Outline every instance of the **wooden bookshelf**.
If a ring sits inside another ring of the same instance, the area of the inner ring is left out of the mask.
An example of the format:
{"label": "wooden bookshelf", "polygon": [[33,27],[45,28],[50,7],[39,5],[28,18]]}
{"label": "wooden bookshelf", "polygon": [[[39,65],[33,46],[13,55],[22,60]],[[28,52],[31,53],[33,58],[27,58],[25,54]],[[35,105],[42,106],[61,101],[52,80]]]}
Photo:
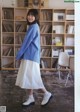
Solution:
{"label": "wooden bookshelf", "polygon": [[[57,67],[57,63],[59,54],[62,50],[63,51],[67,52],[70,56],[74,56],[74,10],[72,9],[50,9],[46,7],[45,9],[43,6],[42,2],[41,0],[39,4],[36,8],[38,9],[40,16],[40,24],[41,42],[41,64],[40,64],[42,72],[43,71],[55,71]],[[1,69],[4,70],[15,70],[19,68],[20,62],[21,61],[16,61],[15,58],[16,54],[19,49],[21,45],[27,29],[26,18],[27,11],[32,7],[34,8],[36,7],[32,6],[32,1],[30,0],[29,3],[29,7],[17,7],[13,8],[9,7],[2,7],[1,12]]]}
{"label": "wooden bookshelf", "polygon": [[41,70],[47,71],[50,70],[48,71],[53,71],[57,70],[57,63],[59,55],[60,52],[63,51],[67,52],[71,57],[74,56],[74,10],[72,9],[55,9],[41,8],[40,11],[41,19],[40,17],[41,33]]}

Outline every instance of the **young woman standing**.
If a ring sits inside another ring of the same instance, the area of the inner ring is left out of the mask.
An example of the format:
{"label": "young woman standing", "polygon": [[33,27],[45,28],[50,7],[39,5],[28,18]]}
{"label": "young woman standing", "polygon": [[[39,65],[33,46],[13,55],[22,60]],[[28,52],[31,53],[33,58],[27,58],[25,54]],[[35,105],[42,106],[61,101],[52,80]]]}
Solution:
{"label": "young woman standing", "polygon": [[26,33],[24,40],[20,49],[17,54],[16,58],[17,60],[21,60],[21,62],[17,77],[16,81],[16,85],[24,89],[28,89],[29,93],[29,97],[28,98],[23,104],[23,106],[28,106],[35,103],[35,100],[33,94],[33,90],[36,89],[40,89],[42,90],[44,94],[43,99],[41,103],[42,106],[46,105],[50,100],[52,96],[52,94],[45,89],[47,88],[45,88],[41,78],[40,67],[40,40],[40,34],[39,21],[39,17],[37,9],[30,9],[27,14],[27,23],[29,26],[28,31]]}

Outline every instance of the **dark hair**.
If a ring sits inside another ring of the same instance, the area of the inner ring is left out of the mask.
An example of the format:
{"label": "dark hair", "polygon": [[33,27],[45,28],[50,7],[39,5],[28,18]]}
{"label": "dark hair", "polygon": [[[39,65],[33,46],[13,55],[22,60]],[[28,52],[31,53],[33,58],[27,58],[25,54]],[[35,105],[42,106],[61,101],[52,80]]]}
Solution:
{"label": "dark hair", "polygon": [[33,15],[35,18],[35,22],[34,20],[31,24],[28,20],[27,18],[27,24],[30,25],[36,23],[38,23],[39,26],[39,17],[38,10],[36,9],[30,9],[27,14],[27,17],[29,15]]}

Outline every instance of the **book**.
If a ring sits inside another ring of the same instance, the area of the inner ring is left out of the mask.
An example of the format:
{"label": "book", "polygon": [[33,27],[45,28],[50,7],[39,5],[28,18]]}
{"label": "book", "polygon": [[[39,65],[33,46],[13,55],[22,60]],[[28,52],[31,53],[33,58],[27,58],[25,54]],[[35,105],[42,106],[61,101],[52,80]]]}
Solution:
{"label": "book", "polygon": [[46,37],[41,36],[40,40],[41,44],[42,45],[46,45]]}
{"label": "book", "polygon": [[10,9],[6,9],[6,7],[3,11],[3,19],[14,19],[14,10]]}
{"label": "book", "polygon": [[3,54],[2,52],[3,56],[7,56],[8,52],[9,52],[9,48],[4,49],[6,48],[3,49]]}
{"label": "book", "polygon": [[51,10],[45,11],[46,10],[41,10],[41,14],[40,18],[43,22],[44,20],[51,21],[52,19],[52,11]]}
{"label": "book", "polygon": [[69,54],[70,55],[74,55],[74,53],[73,49],[65,49],[65,52]]}
{"label": "book", "polygon": [[54,50],[56,49],[52,49],[52,57],[59,56],[59,52],[58,49]]}
{"label": "book", "polygon": [[64,33],[64,26],[62,25],[54,25],[53,28],[53,33],[55,33],[59,34]]}
{"label": "book", "polygon": [[53,21],[59,21],[64,20],[64,16],[65,14],[64,13],[60,13],[54,12],[53,15]]}
{"label": "book", "polygon": [[68,37],[65,39],[65,45],[68,46],[74,46],[74,38]]}
{"label": "book", "polygon": [[9,23],[9,24],[4,23],[3,22],[2,27],[3,32],[13,32],[14,30],[13,25]]}
{"label": "book", "polygon": [[16,24],[16,32],[25,32],[26,30],[26,24],[18,23],[20,24]]}
{"label": "book", "polygon": [[14,38],[12,37],[3,37],[3,44],[14,44]]}
{"label": "book", "polygon": [[50,33],[52,30],[52,26],[49,24],[42,24],[40,27],[41,34],[42,33]]}
{"label": "book", "polygon": [[49,68],[49,62],[48,64],[47,60],[45,60],[41,59],[41,66],[44,70],[44,68]]}
{"label": "book", "polygon": [[3,49],[3,56],[14,56],[14,51],[12,47],[8,47],[10,48]]}
{"label": "book", "polygon": [[60,52],[63,52],[63,48],[58,49],[57,47],[56,49],[52,49],[52,57],[58,57]]}
{"label": "book", "polygon": [[54,59],[52,63],[52,68],[57,68],[58,59]]}
{"label": "book", "polygon": [[69,15],[71,14],[67,15],[69,14],[66,15],[66,20],[74,20],[74,15]]}
{"label": "book", "polygon": [[60,37],[55,37],[55,45],[58,46],[62,46],[63,42],[62,44],[62,38]]}
{"label": "book", "polygon": [[67,25],[67,33],[69,34],[73,34],[74,32],[74,25]]}
{"label": "book", "polygon": [[41,64],[42,68],[46,68],[45,67],[43,60],[41,60]]}
{"label": "book", "polygon": [[40,53],[41,57],[44,56],[45,50],[46,49],[41,49],[41,55]]}

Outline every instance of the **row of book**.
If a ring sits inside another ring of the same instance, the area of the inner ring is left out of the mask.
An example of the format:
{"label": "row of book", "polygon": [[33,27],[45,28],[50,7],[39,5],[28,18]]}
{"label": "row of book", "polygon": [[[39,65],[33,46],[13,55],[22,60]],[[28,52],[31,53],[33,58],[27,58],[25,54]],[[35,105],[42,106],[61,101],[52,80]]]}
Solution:
{"label": "row of book", "polygon": [[[42,56],[40,57],[52,57],[50,56],[54,57],[59,56],[59,53],[63,51],[63,48],[53,48],[51,52],[51,49],[47,48],[42,48],[41,51],[40,55]],[[13,47],[9,47],[7,48],[3,48],[3,56],[14,56],[14,48]],[[69,48],[64,50],[66,51],[65,52],[69,53],[67,54],[73,55],[74,53],[73,54],[73,49]],[[15,50],[15,55],[16,55],[20,48],[21,47],[16,47]]]}
{"label": "row of book", "polygon": [[[10,23],[6,24],[8,23],[3,23],[2,26],[2,31],[5,32],[14,32],[14,25]],[[26,24],[16,24],[16,26],[15,31],[18,32],[26,32],[26,28],[27,28]]]}
{"label": "row of book", "polygon": [[27,28],[26,24],[16,24],[16,32],[26,32],[26,28]]}
{"label": "row of book", "polygon": [[40,28],[41,33],[51,33],[52,31],[52,25],[50,24],[42,24],[41,23]]}
{"label": "row of book", "polygon": [[4,8],[2,14],[2,18],[5,19],[14,19],[14,11],[15,10],[11,9],[6,8],[8,9]]}
{"label": "row of book", "polygon": [[[42,24],[40,25],[40,29],[41,33],[51,33],[53,29],[53,33],[61,34],[65,32],[66,29],[66,33],[69,34],[74,34],[74,25],[67,24],[65,28],[64,25],[53,25],[53,28],[51,24],[47,23],[48,24]],[[5,32],[13,32],[14,31],[14,27],[13,23],[3,23],[2,26],[2,31]],[[16,23],[15,30],[17,32],[26,32],[27,28],[27,25],[22,23]]]}
{"label": "row of book", "polygon": [[[46,61],[48,60],[41,60],[40,67],[41,68],[51,68],[48,62]],[[9,68],[14,68],[14,62],[10,62],[8,63],[3,65],[2,67]],[[17,61],[15,64],[15,68],[19,68],[20,65],[20,61]],[[52,68],[56,68],[57,64],[57,61],[55,61],[54,63],[53,61]]]}
{"label": "row of book", "polygon": [[22,44],[24,37],[24,35],[20,35],[20,34],[16,36],[15,41],[16,44]]}
{"label": "row of book", "polygon": [[65,25],[53,25],[53,33],[59,34],[63,34],[65,31],[66,29],[66,33],[69,34],[74,34],[74,25],[66,25],[66,27],[63,26]]}
{"label": "row of book", "polygon": [[74,25],[67,25],[66,28],[66,33],[70,34],[74,34]]}
{"label": "row of book", "polygon": [[44,69],[45,68],[50,68],[49,63],[45,60],[43,60],[41,59],[40,67]]}
{"label": "row of book", "polygon": [[[14,44],[14,37],[12,36],[3,36],[3,41],[2,39],[3,44]],[[15,40],[15,44],[22,44],[24,37],[24,35],[19,35],[21,34],[17,35],[16,34]]]}
{"label": "row of book", "polygon": [[14,38],[10,36],[4,37],[3,35],[3,44],[14,44]]}
{"label": "row of book", "polygon": [[[18,68],[19,68],[20,64],[20,61],[15,61],[15,65],[13,60],[12,59],[11,61],[4,63],[6,64],[2,64],[3,66],[1,67],[10,68],[15,68],[13,67]],[[6,61],[6,60],[5,59],[5,61]]]}
{"label": "row of book", "polygon": [[58,57],[60,52],[63,52],[63,48],[54,48],[56,49],[52,49],[52,57]]}
{"label": "row of book", "polygon": [[69,55],[74,55],[74,51],[73,48],[68,48],[64,50],[63,49],[62,47],[61,49],[59,48],[60,49],[54,48],[56,49],[52,49],[52,57],[58,57],[61,51],[62,53],[63,51],[67,53]]}
{"label": "row of book", "polygon": [[[65,21],[66,20],[66,21],[71,21],[71,20],[74,20],[74,14],[72,13],[72,14],[65,14],[65,12],[53,12],[53,17],[52,17],[52,11],[51,10],[47,10],[47,11],[46,10],[41,10],[41,16],[40,17],[42,17],[40,18],[41,20],[49,20],[49,21],[52,21],[53,20],[53,21],[61,21],[62,20],[63,21],[63,20]],[[6,8],[3,9],[3,14],[2,17],[3,19],[14,19],[14,10],[13,9],[6,9]],[[27,0],[24,2],[24,5],[28,6],[28,4],[29,2],[27,2],[28,0]],[[37,4],[38,2],[33,2],[33,4],[34,6],[37,6]],[[43,5],[44,5],[44,2],[43,2]],[[21,16],[20,14],[19,16]],[[36,0],[35,0],[36,1]],[[37,0],[38,1],[38,0]],[[35,5],[34,4],[35,4]]]}
{"label": "row of book", "polygon": [[[47,68],[57,68],[58,66],[58,58],[56,58],[52,60],[52,61],[51,63],[50,59],[41,59],[40,62],[40,67],[44,69]],[[4,64],[2,64],[2,67],[9,68],[14,68],[14,62],[12,61],[10,62],[8,62]],[[15,64],[15,68],[19,68],[20,64],[20,61],[16,61]]]}
{"label": "row of book", "polygon": [[52,40],[52,45],[61,46],[65,45],[66,46],[74,46],[74,38],[72,37],[65,37],[67,38],[59,37],[54,37]]}
{"label": "row of book", "polygon": [[47,20],[48,21],[52,21],[52,11],[49,10],[45,11],[47,10],[42,10],[41,13],[40,20],[43,21]]}
{"label": "row of book", "polygon": [[39,40],[41,40],[41,44],[42,46],[46,45],[50,45],[63,46],[63,45],[68,46],[74,46],[74,38],[72,37],[67,37],[65,38],[57,36],[53,38],[47,36],[43,36],[43,38],[41,35],[41,39]]}
{"label": "row of book", "polygon": [[74,14],[67,14],[60,12],[61,13],[57,12],[54,12],[53,15],[53,21],[66,21],[64,20],[69,21],[74,21]]}
{"label": "row of book", "polygon": [[[49,36],[45,35],[47,36],[41,36],[40,40],[41,46],[47,45],[51,45],[62,46],[62,45],[69,46],[74,46],[74,38],[72,37],[67,37],[65,38],[57,36],[53,38],[52,38],[48,35]],[[12,36],[8,36],[4,37],[3,35],[3,44],[14,44],[14,40],[13,36],[11,37]],[[24,37],[24,35],[18,34],[17,36],[16,34],[15,43],[16,44],[22,44]]]}
{"label": "row of book", "polygon": [[8,24],[4,23],[2,25],[2,31],[5,32],[13,32],[14,31],[14,27],[13,24],[7,23]]}
{"label": "row of book", "polygon": [[51,40],[52,42],[51,37],[50,35],[46,36],[48,35],[44,36],[42,36],[40,37],[40,41],[41,45],[51,45]]}
{"label": "row of book", "polygon": [[52,39],[52,45],[61,46],[65,43],[64,42],[63,37],[55,37],[53,38]]}
{"label": "row of book", "polygon": [[9,47],[11,48],[7,48],[3,49],[3,56],[14,56],[14,51],[13,47]]}
{"label": "row of book", "polygon": [[64,45],[67,46],[74,46],[74,38],[70,37],[66,37],[68,38],[65,38],[65,42]]}
{"label": "row of book", "polygon": [[41,57],[45,56],[50,57],[51,55],[51,50],[47,48],[46,49],[42,48],[44,49],[41,49]]}
{"label": "row of book", "polygon": [[51,64],[51,61],[46,59],[47,60],[41,59],[40,62],[40,67],[44,69],[47,68],[57,68],[58,58],[57,58],[53,60]]}
{"label": "row of book", "polygon": [[[74,20],[74,14],[65,14],[65,13],[62,13],[60,12],[59,14],[58,12],[53,12],[53,15],[52,15],[52,11],[50,10],[45,11],[45,10],[41,10],[41,18],[40,19],[44,21],[44,20],[47,20],[47,21],[65,21],[66,20],[66,21],[73,21]],[[52,17],[53,16],[53,17]]]}

